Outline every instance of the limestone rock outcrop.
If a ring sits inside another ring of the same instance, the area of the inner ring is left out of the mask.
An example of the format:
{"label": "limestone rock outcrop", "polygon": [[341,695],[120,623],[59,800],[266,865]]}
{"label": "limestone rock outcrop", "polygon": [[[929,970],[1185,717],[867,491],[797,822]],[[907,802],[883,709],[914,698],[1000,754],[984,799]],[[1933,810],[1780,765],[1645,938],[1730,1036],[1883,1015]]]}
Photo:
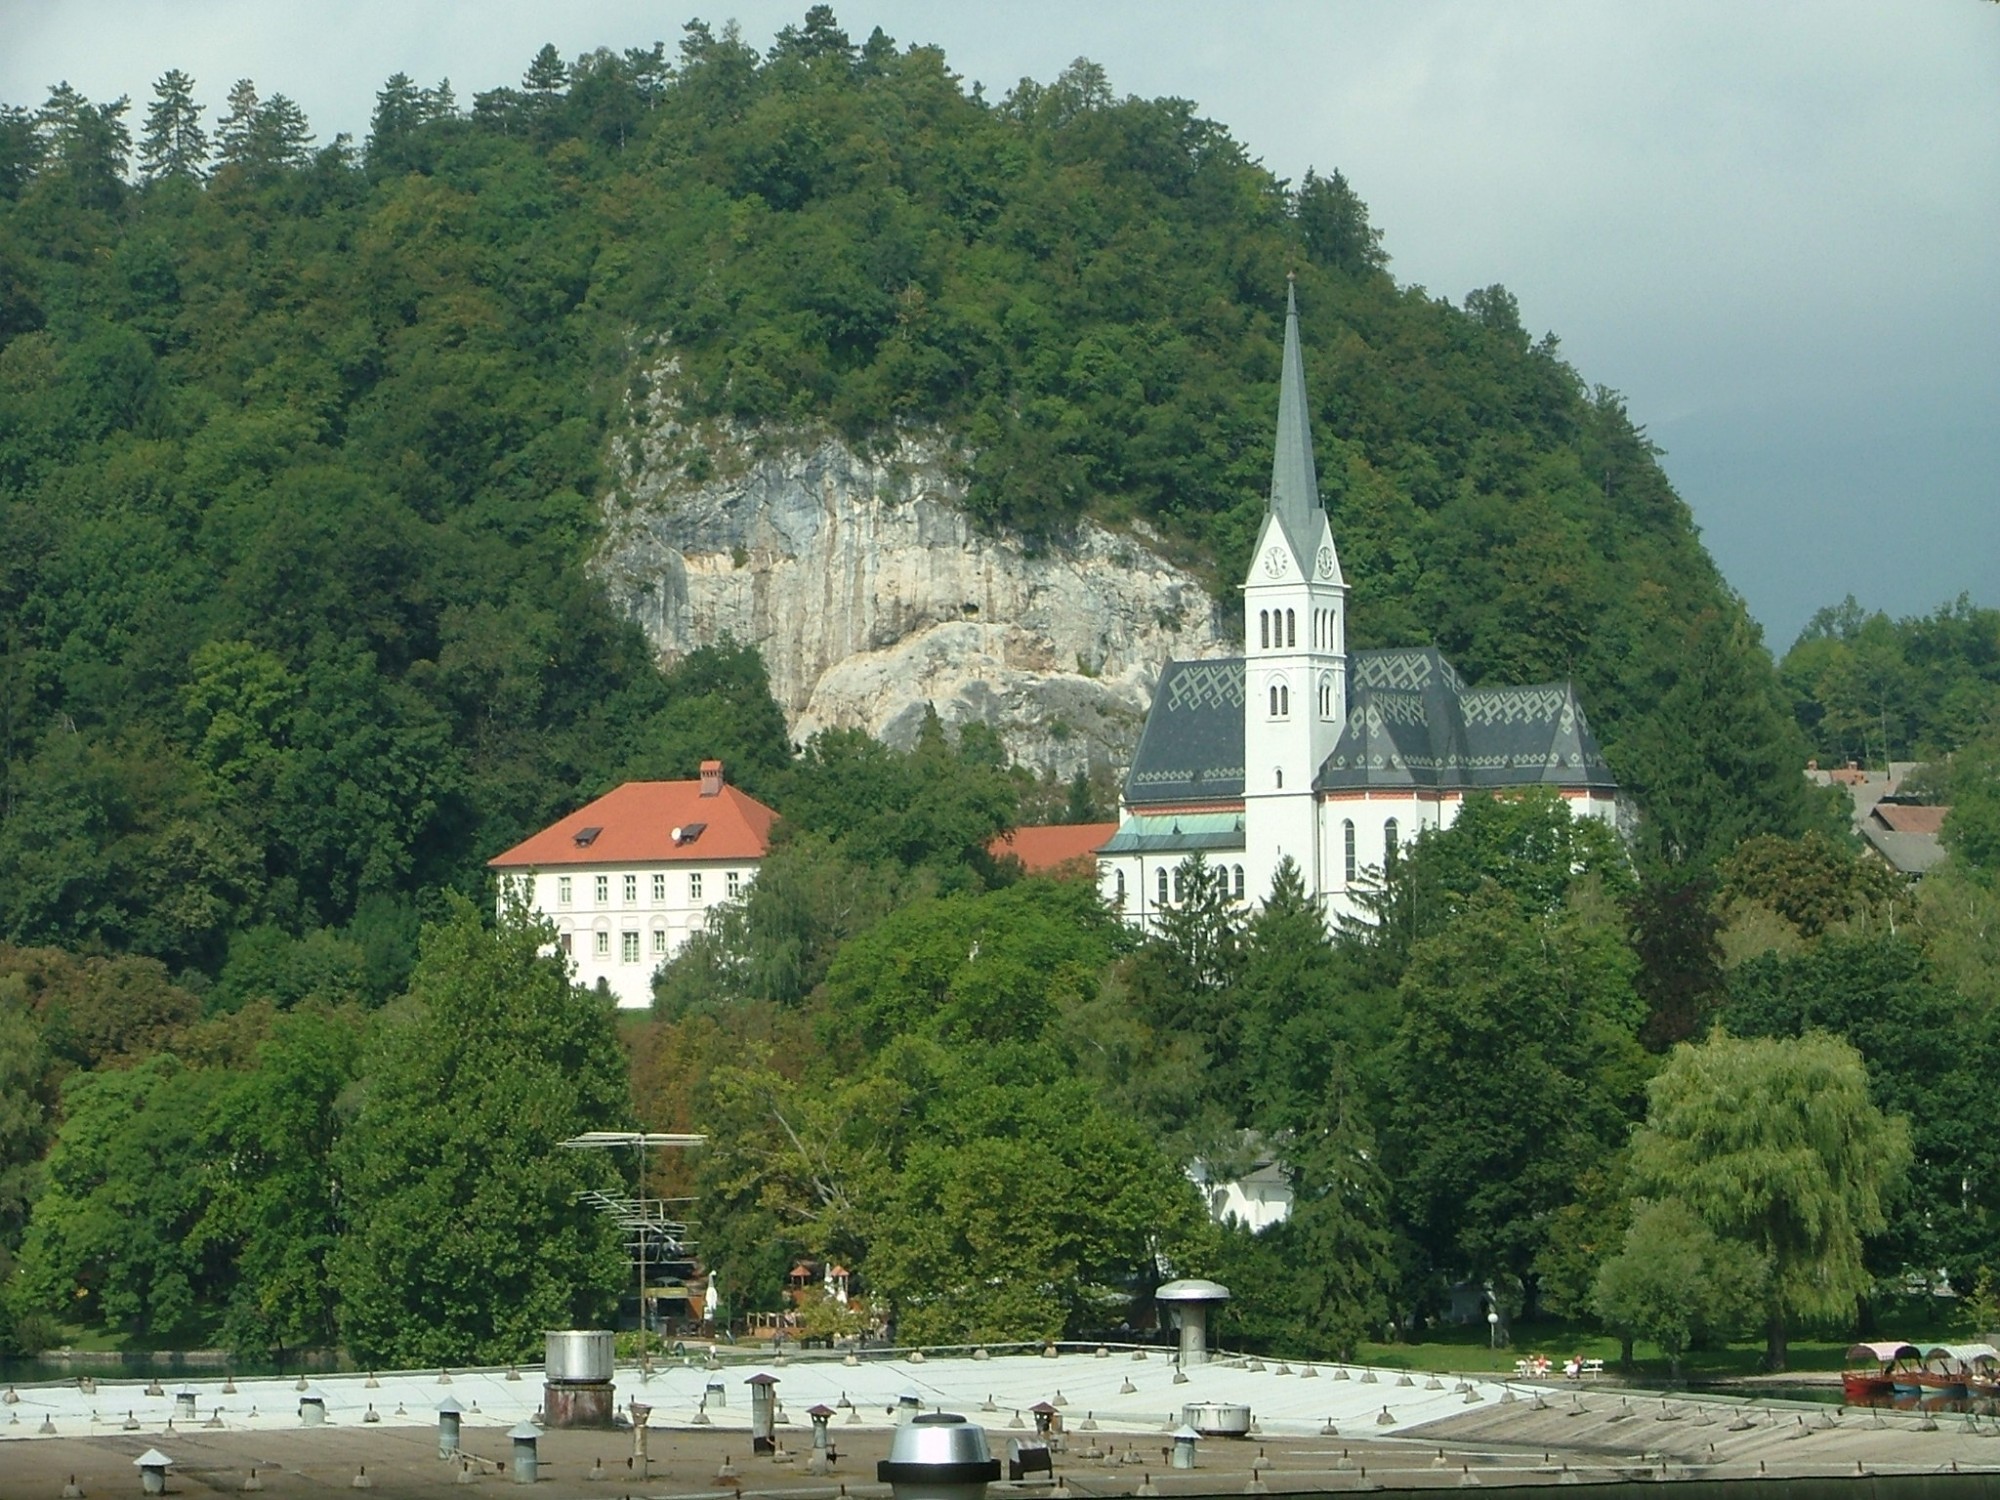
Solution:
{"label": "limestone rock outcrop", "polygon": [[977,529],[959,504],[962,492],[941,440],[908,436],[886,456],[866,456],[823,436],[728,455],[715,478],[688,480],[657,430],[638,452],[632,479],[609,503],[607,534],[595,564],[615,605],[640,623],[665,661],[725,638],[759,646],[796,740],[827,727],[862,727],[893,744],[908,744],[930,705],[948,725],[977,721],[992,726],[1017,760],[1067,776],[1080,766],[1125,765],[1164,661],[1225,651],[1218,612],[1198,578],[1166,560],[1142,538],[1085,522],[1064,543],[1040,549]]}

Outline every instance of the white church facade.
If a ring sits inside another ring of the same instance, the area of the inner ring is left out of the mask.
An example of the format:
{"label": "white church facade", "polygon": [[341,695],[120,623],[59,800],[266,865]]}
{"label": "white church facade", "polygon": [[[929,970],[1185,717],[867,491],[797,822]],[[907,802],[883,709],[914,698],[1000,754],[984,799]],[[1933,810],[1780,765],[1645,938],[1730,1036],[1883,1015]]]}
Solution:
{"label": "white church facade", "polygon": [[1233,898],[1252,903],[1264,897],[1282,860],[1290,858],[1332,917],[1362,917],[1361,902],[1387,864],[1426,827],[1449,827],[1467,797],[1539,786],[1556,790],[1576,815],[1618,819],[1616,786],[1570,683],[1472,688],[1433,647],[1349,652],[1346,645],[1349,589],[1317,487],[1295,298],[1288,299],[1274,462],[1268,504],[1243,592],[1244,655],[1167,663],[1122,791],[1119,828],[1099,850],[1100,890],[1130,920],[1143,926],[1176,900],[1175,873],[1194,852],[1223,871]]}

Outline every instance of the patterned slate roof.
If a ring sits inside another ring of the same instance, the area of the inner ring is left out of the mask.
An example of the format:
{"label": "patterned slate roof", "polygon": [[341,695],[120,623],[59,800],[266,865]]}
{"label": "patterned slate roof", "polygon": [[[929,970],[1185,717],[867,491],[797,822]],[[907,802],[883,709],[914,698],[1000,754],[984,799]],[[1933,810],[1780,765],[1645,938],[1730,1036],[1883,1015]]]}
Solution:
{"label": "patterned slate roof", "polygon": [[[1351,652],[1349,659],[1350,698],[1347,724],[1313,784],[1320,790],[1392,789],[1463,790],[1543,785],[1615,790],[1615,782],[1570,684],[1556,683],[1514,687],[1471,687],[1434,647]],[[1134,806],[1198,803],[1242,796],[1244,781],[1244,658],[1169,663],[1162,678],[1128,776],[1125,801]]]}
{"label": "patterned slate roof", "polygon": [[1451,790],[1546,785],[1615,790],[1615,783],[1572,687],[1567,683],[1470,688],[1438,651],[1424,648],[1353,653],[1349,660],[1352,685],[1346,727],[1314,782],[1317,789],[1417,788]]}
{"label": "patterned slate roof", "polygon": [[1244,735],[1245,667],[1241,657],[1169,662],[1163,673],[1127,778],[1127,803],[1168,803],[1241,797],[1244,786]]}

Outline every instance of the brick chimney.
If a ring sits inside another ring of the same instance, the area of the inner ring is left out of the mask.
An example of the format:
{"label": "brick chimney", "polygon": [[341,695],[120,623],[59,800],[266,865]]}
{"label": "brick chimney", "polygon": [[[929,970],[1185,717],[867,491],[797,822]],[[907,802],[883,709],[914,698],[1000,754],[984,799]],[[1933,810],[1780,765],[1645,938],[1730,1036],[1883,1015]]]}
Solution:
{"label": "brick chimney", "polygon": [[707,798],[719,796],[724,783],[723,764],[720,760],[704,760],[700,766],[700,797]]}

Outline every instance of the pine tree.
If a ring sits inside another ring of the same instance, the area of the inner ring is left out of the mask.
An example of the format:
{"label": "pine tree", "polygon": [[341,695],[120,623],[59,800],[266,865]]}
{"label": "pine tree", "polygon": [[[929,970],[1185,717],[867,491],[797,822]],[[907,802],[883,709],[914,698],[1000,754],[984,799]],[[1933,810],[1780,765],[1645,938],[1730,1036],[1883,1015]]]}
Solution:
{"label": "pine tree", "polygon": [[420,91],[408,75],[399,71],[391,76],[377,95],[365,154],[370,167],[378,170],[399,168],[405,165],[408,138],[426,118],[426,93]]}
{"label": "pine tree", "polygon": [[139,149],[140,167],[147,182],[173,178],[192,181],[201,177],[208,158],[209,141],[198,120],[205,107],[194,102],[192,78],[177,68],[164,73],[155,84],[155,98],[148,110]]}
{"label": "pine tree", "polygon": [[569,72],[553,45],[545,43],[532,60],[523,80],[523,87],[531,97],[546,102],[563,93],[568,86]]}
{"label": "pine tree", "polygon": [[56,85],[35,119],[44,171],[62,183],[72,201],[85,208],[108,209],[117,206],[131,150],[130,134],[122,119],[130,104],[125,97],[97,106],[65,82]]}
{"label": "pine tree", "polygon": [[249,167],[258,114],[261,102],[253,81],[245,77],[237,81],[228,92],[226,112],[218,120],[215,143],[222,165],[243,168]]}

